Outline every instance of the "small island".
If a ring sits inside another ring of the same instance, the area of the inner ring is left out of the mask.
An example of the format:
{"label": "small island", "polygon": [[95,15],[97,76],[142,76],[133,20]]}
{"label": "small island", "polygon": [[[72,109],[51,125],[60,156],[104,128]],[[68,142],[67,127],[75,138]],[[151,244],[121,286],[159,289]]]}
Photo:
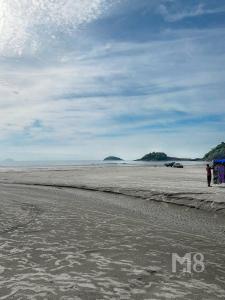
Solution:
{"label": "small island", "polygon": [[145,155],[140,159],[137,160],[146,161],[164,161],[169,160],[169,158],[165,153],[161,152],[153,152],[149,153]]}
{"label": "small island", "polygon": [[203,159],[199,158],[194,158],[196,159],[190,158],[185,158],[171,157],[166,154],[167,153],[161,152],[152,152],[145,155],[141,158],[136,160],[137,161],[200,161]]}
{"label": "small island", "polygon": [[6,160],[5,158],[3,162],[10,163],[16,162],[15,161],[15,160],[11,158],[7,158]]}
{"label": "small island", "polygon": [[120,158],[115,156],[109,156],[105,158],[104,161],[122,161],[124,160]]}

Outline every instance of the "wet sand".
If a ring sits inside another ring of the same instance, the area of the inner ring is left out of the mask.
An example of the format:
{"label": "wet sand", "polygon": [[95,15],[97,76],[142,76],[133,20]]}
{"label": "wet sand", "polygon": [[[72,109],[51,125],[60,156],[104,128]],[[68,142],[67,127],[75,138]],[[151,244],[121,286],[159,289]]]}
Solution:
{"label": "wet sand", "polygon": [[[74,170],[10,172],[1,175],[0,193],[0,299],[94,299],[198,299],[224,299],[225,291],[225,223],[223,214],[176,205],[128,196],[105,192],[80,190],[76,188],[63,187],[63,185],[81,184],[84,179],[89,187],[107,188],[110,179],[106,175],[111,169],[110,178],[114,179],[118,176],[113,188],[123,188],[131,191],[138,190],[138,184],[147,189],[147,181],[141,180],[141,170],[137,168],[133,181],[125,176],[127,170],[113,167],[101,169],[87,167]],[[182,256],[189,252],[194,253],[201,252],[204,256],[205,271],[200,273],[184,273],[178,263],[177,273],[172,273],[172,252]],[[183,187],[176,185],[173,190],[174,175],[171,179],[171,186],[167,193],[185,189],[192,181],[185,180]],[[198,192],[205,189],[204,177],[195,188]],[[60,186],[43,186],[42,184],[62,185]],[[202,173],[196,169],[196,178]],[[41,184],[35,187],[31,182]],[[145,172],[153,172],[148,167]],[[156,168],[160,173],[164,168]],[[159,184],[154,190],[160,190]],[[189,186],[188,192],[193,192]]]}
{"label": "wet sand", "polygon": [[[224,223],[222,216],[212,217],[211,213],[165,204],[118,195],[64,188],[23,186],[19,185],[1,185],[0,264],[0,299],[182,299],[224,299],[225,291],[225,259],[224,248],[225,244]],[[177,273],[172,273],[171,256],[173,252],[177,253],[181,256],[188,252],[201,252],[205,257],[205,272],[188,274],[182,272],[182,268],[178,266]]]}
{"label": "wet sand", "polygon": [[183,169],[168,168],[164,167],[140,166],[122,166],[110,165],[108,166],[87,166],[65,167],[61,166],[57,168],[48,169],[40,169],[0,172],[0,183],[19,183],[30,184],[81,188],[85,190],[106,191],[154,201],[166,202],[210,211],[225,214],[225,185],[215,185],[211,188],[207,187],[205,166],[187,166]]}

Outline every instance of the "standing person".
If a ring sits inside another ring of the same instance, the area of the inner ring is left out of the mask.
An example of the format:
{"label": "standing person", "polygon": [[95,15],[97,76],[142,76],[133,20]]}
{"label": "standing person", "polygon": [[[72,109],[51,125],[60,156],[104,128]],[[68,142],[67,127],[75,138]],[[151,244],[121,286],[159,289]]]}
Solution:
{"label": "standing person", "polygon": [[207,179],[208,187],[211,187],[212,174],[211,169],[212,169],[209,165],[208,163],[206,167],[207,175]]}

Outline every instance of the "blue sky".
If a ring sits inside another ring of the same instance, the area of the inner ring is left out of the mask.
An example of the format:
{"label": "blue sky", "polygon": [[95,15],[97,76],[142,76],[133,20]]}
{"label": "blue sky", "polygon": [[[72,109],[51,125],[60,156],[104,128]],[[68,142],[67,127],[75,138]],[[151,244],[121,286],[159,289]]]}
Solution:
{"label": "blue sky", "polygon": [[135,159],[151,151],[164,151],[169,155],[200,157],[212,147],[224,140],[225,116],[225,0],[216,1],[208,0],[62,0],[51,1],[47,0],[30,1],[26,0],[0,0],[0,150],[2,159],[10,157],[20,160],[55,159],[101,159],[108,155],[117,155],[127,159]]}

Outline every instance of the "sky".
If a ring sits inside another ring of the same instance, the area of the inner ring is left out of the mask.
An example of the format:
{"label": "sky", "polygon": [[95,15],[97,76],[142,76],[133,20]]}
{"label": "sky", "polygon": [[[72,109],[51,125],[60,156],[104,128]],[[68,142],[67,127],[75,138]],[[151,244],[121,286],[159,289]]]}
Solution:
{"label": "sky", "polygon": [[50,0],[0,0],[0,159],[31,160],[101,159],[109,155],[119,156],[125,159],[136,159],[151,151],[162,151],[171,156],[190,157],[201,157],[209,150],[225,139],[225,0]]}

